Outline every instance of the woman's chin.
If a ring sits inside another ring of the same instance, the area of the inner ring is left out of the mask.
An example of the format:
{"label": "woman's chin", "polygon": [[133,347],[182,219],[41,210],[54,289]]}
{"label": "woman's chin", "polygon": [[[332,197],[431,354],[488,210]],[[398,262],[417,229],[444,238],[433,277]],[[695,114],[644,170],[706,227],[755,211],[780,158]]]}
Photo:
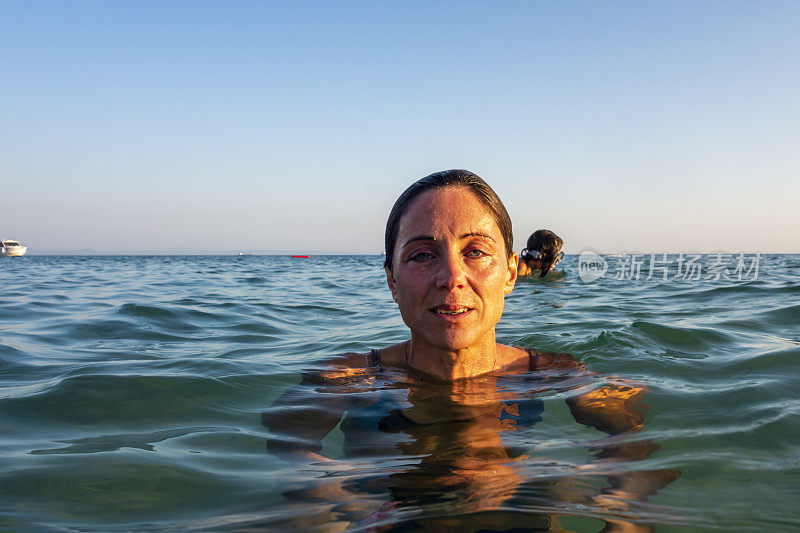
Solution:
{"label": "woman's chin", "polygon": [[433,347],[443,351],[456,352],[481,345],[482,341],[481,337],[475,335],[474,331],[459,331],[455,328],[425,340]]}

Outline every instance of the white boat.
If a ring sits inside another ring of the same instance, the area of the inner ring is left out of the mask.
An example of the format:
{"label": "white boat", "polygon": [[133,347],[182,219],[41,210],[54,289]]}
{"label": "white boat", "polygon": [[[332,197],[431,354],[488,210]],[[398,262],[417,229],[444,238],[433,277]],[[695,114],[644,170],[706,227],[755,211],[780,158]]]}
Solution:
{"label": "white boat", "polygon": [[5,256],[22,256],[27,252],[27,247],[21,245],[18,241],[8,240],[2,240],[0,243],[0,255]]}

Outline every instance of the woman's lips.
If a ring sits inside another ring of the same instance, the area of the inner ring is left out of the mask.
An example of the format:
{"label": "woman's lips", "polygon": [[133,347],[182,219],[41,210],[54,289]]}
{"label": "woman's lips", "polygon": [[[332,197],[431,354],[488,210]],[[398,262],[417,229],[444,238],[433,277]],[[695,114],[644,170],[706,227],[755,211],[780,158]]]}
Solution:
{"label": "woman's lips", "polygon": [[448,320],[454,320],[462,318],[471,313],[473,309],[466,306],[449,304],[447,305],[439,305],[429,310],[438,317]]}

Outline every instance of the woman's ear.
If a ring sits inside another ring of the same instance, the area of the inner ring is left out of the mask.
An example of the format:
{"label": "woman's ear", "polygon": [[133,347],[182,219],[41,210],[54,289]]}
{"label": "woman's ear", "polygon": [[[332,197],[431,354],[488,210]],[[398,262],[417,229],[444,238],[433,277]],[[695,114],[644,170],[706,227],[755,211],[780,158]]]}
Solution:
{"label": "woman's ear", "polygon": [[392,294],[393,299],[397,302],[397,289],[395,280],[391,271],[387,266],[385,266],[386,280],[389,288]]}
{"label": "woman's ear", "polygon": [[509,295],[512,291],[515,285],[518,274],[519,257],[517,253],[512,253],[508,260],[508,267],[506,279],[504,286],[504,291],[505,295]]}

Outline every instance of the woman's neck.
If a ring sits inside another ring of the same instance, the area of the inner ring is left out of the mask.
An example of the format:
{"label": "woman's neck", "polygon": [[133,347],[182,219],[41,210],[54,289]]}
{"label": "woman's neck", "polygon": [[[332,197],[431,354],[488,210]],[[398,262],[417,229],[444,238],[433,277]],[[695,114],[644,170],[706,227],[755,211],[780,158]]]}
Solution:
{"label": "woman's neck", "polygon": [[424,380],[427,376],[443,381],[453,381],[461,379],[474,377],[491,372],[496,369],[498,357],[498,348],[493,335],[488,336],[484,341],[464,349],[454,351],[444,350],[428,344],[412,335],[412,339],[406,343],[404,347],[406,363],[412,373],[418,378]]}

